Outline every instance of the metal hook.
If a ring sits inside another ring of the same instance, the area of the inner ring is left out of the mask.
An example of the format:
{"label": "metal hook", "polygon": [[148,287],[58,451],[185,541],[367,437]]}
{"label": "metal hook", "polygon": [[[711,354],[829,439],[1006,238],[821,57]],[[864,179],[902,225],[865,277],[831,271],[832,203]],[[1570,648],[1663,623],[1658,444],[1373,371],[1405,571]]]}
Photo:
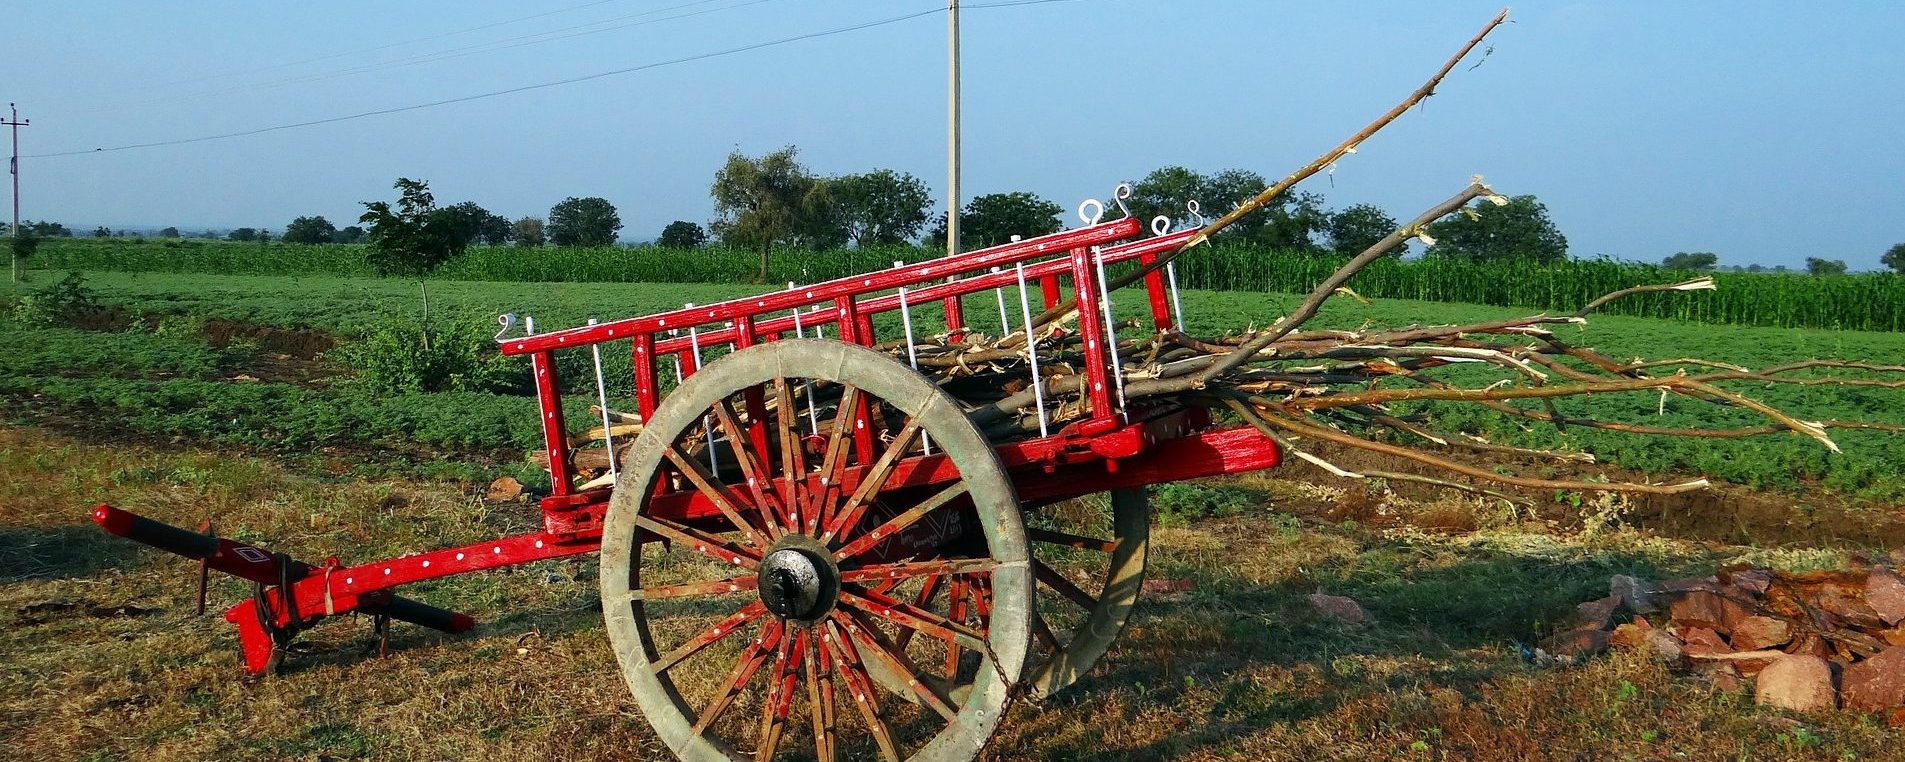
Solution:
{"label": "metal hook", "polygon": [[1199,227],[1205,226],[1209,221],[1201,214],[1200,203],[1196,199],[1187,200],[1186,206],[1188,211],[1196,220]]}
{"label": "metal hook", "polygon": [[[1096,199],[1087,198],[1078,206],[1077,213],[1082,222],[1087,226],[1096,224],[1102,219],[1105,209],[1104,203]],[[1087,209],[1091,210],[1088,214]]]}
{"label": "metal hook", "polygon": [[498,322],[501,328],[494,336],[494,341],[501,342],[513,330],[517,323],[518,317],[512,313],[505,313],[498,316]]}
{"label": "metal hook", "polygon": [[1115,204],[1123,214],[1126,219],[1133,215],[1126,203],[1126,199],[1130,198],[1133,192],[1130,184],[1126,183],[1120,183],[1116,188],[1112,197]]}
{"label": "metal hook", "polygon": [[1151,220],[1150,228],[1155,236],[1162,236],[1167,234],[1170,230],[1172,226],[1171,219],[1166,215],[1158,215]]}

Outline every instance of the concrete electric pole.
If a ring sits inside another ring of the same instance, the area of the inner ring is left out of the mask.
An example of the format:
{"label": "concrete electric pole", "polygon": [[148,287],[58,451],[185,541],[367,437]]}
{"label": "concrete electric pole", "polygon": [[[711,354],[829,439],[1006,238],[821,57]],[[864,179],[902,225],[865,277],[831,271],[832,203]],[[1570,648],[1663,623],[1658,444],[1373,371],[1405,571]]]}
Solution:
{"label": "concrete electric pole", "polygon": [[[28,120],[19,119],[16,105],[9,102],[10,118],[0,123],[9,126],[12,132],[12,148],[10,164],[10,173],[12,177],[12,221],[9,230],[10,237],[18,237],[20,230],[19,152],[18,129],[29,124]],[[24,261],[17,255],[12,255],[12,282],[16,284],[22,282],[24,275]]]}
{"label": "concrete electric pole", "polygon": [[947,207],[947,254],[957,254],[960,250],[960,227],[959,212],[961,204],[960,183],[960,62],[959,7],[958,0],[949,0],[948,16],[949,28],[949,164]]}

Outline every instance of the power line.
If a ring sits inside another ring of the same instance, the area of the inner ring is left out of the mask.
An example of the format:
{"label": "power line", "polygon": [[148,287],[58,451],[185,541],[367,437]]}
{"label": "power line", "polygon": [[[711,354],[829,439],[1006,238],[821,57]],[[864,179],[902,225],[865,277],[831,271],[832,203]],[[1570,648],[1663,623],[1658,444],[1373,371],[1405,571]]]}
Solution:
{"label": "power line", "polygon": [[[946,8],[933,8],[898,16],[693,55],[590,74],[410,105],[377,109],[350,114],[196,137],[30,155],[21,158],[52,158],[105,153],[215,141],[427,109],[567,85],[780,46],[798,42],[895,24],[944,12]],[[967,8],[994,8],[1074,2],[1079,0],[1003,0],[998,2],[961,6]]]}

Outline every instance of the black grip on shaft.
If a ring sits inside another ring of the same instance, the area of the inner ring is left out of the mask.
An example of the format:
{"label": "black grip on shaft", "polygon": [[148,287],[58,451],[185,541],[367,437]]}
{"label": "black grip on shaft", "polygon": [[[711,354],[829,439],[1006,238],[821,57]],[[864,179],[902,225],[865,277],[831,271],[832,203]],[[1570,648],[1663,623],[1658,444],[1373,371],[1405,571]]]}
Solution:
{"label": "black grip on shaft", "polygon": [[216,538],[143,517],[132,515],[124,533],[125,537],[172,553],[196,560],[210,557],[218,550],[219,544]]}

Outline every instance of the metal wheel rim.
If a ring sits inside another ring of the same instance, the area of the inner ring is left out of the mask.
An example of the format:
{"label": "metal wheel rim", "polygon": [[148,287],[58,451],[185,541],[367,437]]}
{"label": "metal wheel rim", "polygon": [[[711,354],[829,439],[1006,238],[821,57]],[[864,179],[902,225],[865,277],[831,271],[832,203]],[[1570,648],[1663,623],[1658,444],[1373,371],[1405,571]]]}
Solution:
{"label": "metal wheel rim", "polygon": [[625,680],[651,726],[676,755],[685,760],[724,760],[744,758],[724,744],[695,732],[692,709],[672,684],[652,667],[655,648],[645,620],[636,615],[629,582],[641,550],[635,540],[646,494],[680,431],[699,424],[705,410],[738,390],[782,378],[822,379],[860,387],[923,423],[922,428],[955,464],[971,495],[991,557],[999,563],[991,572],[992,609],[982,667],[959,702],[956,719],[908,758],[915,760],[969,760],[977,754],[996,727],[1024,667],[1029,637],[1031,585],[1027,545],[1013,486],[983,435],[965,416],[957,402],[931,382],[883,353],[838,341],[792,339],[761,344],[723,357],[691,376],[660,407],[629,450],[605,519],[600,578],[607,632]]}
{"label": "metal wheel rim", "polygon": [[[1058,648],[1045,647],[1042,654],[1035,651],[1032,668],[1024,681],[1028,693],[1037,699],[1044,699],[1073,685],[1100,660],[1121,635],[1141,593],[1148,554],[1150,521],[1147,489],[1139,487],[1114,490],[1110,493],[1114,547],[1104,579],[1084,622],[1073,630]],[[1034,537],[1035,549],[1040,542]]]}

